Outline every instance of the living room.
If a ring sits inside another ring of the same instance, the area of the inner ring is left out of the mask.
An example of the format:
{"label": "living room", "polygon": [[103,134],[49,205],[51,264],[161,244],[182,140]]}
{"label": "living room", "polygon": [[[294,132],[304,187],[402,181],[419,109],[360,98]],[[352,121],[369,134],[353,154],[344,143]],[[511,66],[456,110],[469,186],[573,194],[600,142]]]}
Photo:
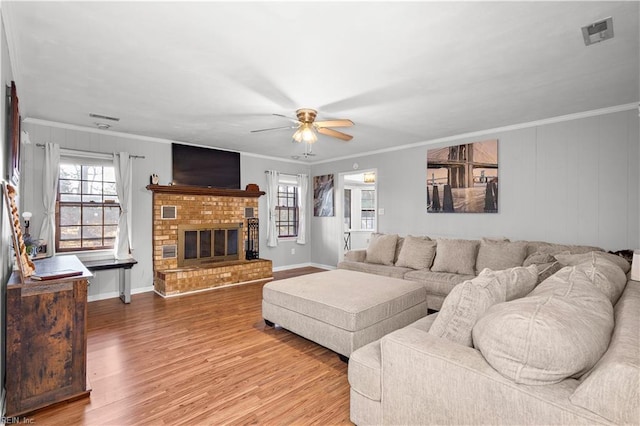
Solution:
{"label": "living room", "polygon": [[[154,292],[153,192],[147,189],[150,175],[158,175],[160,186],[172,183],[172,142],[240,152],[240,190],[251,184],[267,189],[266,170],[277,170],[281,175],[335,176],[336,194],[341,194],[341,176],[356,171],[376,171],[376,232],[474,239],[489,237],[597,246],[610,251],[640,248],[640,155],[638,2],[576,2],[572,5],[521,3],[491,7],[479,1],[467,11],[459,4],[442,5],[418,2],[393,7],[391,3],[271,4],[193,3],[182,19],[171,20],[171,5],[120,3],[122,9],[104,4],[2,2],[2,79],[6,86],[15,81],[20,104],[22,139],[20,147],[19,211],[31,211],[30,230],[37,235],[45,216],[43,197],[44,144],[55,143],[62,149],[105,154],[122,151],[141,158],[132,158],[131,254],[138,262],[130,271],[132,303],[126,307],[135,309],[135,296]],[[500,205],[498,214],[427,214],[427,154],[431,149],[489,140],[499,140]],[[334,269],[344,257],[342,198],[337,196],[334,216],[305,215],[306,243],[283,237],[274,248],[267,244],[268,205],[264,196],[258,200],[257,215],[260,219],[259,256],[272,262],[274,273],[307,267]],[[250,133],[264,128],[287,127],[288,119],[273,114],[295,117],[296,108],[317,107],[320,119],[351,119],[356,125],[340,130],[355,136],[349,143],[321,135],[307,158],[304,144],[290,144],[292,129]],[[115,35],[104,28],[123,14],[121,34],[139,26],[162,40],[146,58],[143,41],[119,39],[114,56],[100,57],[101,42]],[[96,273],[87,292],[90,303],[119,297],[117,270]],[[581,27],[612,15],[615,37],[585,47]],[[297,21],[312,11],[314,31],[342,13],[340,31],[306,40],[299,33],[305,26]],[[476,30],[452,40],[440,40],[449,16],[461,18],[454,29],[489,28],[492,19],[503,19],[476,43]],[[354,33],[354,38],[336,46],[336,62],[328,62],[330,54],[308,53],[285,45],[285,34],[296,47],[309,43],[316,53],[342,35]],[[9,223],[3,213],[2,283],[4,295],[11,268]],[[3,115],[2,177],[10,183],[12,176],[7,113]],[[206,54],[219,57],[231,64],[219,70],[207,61],[198,81],[186,69],[202,64],[192,58]],[[533,33],[518,41],[533,43],[518,57],[501,56],[518,50],[507,40],[523,29],[520,18]],[[56,51],[56,47],[89,33],[92,27],[102,30],[90,53],[84,43]],[[91,112],[123,117],[106,129],[97,126]],[[46,34],[56,17],[67,14],[70,31]],[[195,27],[189,40],[174,40],[190,19],[206,28]],[[198,5],[213,9],[212,30],[198,16]],[[234,53],[220,46],[242,33],[243,42]],[[57,81],[62,61],[71,69],[67,87]],[[55,82],[49,87],[36,71],[40,62]],[[116,74],[149,75],[149,82],[139,77],[108,81]],[[89,74],[121,61],[112,74]],[[384,31],[386,9],[396,26]],[[432,63],[439,63],[447,72],[426,72]],[[559,14],[565,27],[559,28],[550,22]],[[269,28],[291,25],[289,35],[284,28],[270,34]],[[140,70],[127,61],[134,57],[140,58]],[[377,32],[361,27],[368,18]],[[341,76],[347,67],[355,68],[349,78]],[[447,49],[430,52],[441,41]],[[424,46],[413,38],[425,34]],[[365,35],[373,38],[371,45],[363,43]],[[164,65],[168,74],[155,77]],[[67,55],[60,62],[49,55]],[[225,84],[213,82],[209,72]]]}

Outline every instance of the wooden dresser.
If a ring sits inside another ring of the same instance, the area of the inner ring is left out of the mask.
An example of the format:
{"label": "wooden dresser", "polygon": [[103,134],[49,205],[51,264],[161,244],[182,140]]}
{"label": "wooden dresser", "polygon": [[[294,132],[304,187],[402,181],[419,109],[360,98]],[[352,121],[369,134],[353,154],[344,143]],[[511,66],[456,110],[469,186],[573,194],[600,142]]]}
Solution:
{"label": "wooden dresser", "polygon": [[22,282],[19,272],[12,273],[7,286],[6,379],[6,417],[24,414],[55,403],[90,395],[86,377],[87,332],[86,328],[88,279],[93,276],[75,256],[56,256],[51,258],[35,261],[36,274],[66,270],[78,270],[83,273],[78,276],[41,281],[28,278]]}

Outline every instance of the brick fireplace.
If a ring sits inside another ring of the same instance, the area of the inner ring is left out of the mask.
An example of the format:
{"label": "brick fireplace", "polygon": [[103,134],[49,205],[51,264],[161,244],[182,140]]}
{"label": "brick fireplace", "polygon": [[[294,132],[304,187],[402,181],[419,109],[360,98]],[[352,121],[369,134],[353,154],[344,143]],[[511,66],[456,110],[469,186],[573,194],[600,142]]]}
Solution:
{"label": "brick fireplace", "polygon": [[249,236],[247,218],[258,216],[258,199],[265,192],[178,186],[148,185],[147,189],[153,191],[153,249],[154,289],[161,296],[170,296],[247,282],[272,279],[272,265],[270,260],[260,259],[246,260],[245,251]]}

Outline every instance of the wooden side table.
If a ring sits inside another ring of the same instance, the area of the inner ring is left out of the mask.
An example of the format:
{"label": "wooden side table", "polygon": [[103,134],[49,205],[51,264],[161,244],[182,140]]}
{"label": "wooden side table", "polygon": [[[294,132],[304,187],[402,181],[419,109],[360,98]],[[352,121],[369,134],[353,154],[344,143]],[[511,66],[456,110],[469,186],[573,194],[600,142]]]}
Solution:
{"label": "wooden side table", "polygon": [[88,396],[90,392],[86,375],[87,337],[86,324],[88,279],[93,276],[75,256],[57,256],[35,261],[36,275],[65,270],[81,270],[81,275],[71,277],[40,281],[29,278],[22,280],[18,272],[12,273],[7,286],[6,377],[6,416],[11,417],[25,414],[58,402]]}

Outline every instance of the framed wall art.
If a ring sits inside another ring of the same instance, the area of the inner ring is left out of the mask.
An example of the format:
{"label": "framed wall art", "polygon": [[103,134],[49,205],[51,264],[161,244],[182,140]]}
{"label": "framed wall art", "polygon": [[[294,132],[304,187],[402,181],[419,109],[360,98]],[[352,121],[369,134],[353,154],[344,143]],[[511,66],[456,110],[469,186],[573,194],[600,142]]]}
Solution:
{"label": "framed wall art", "polygon": [[426,180],[427,194],[427,212],[432,213],[498,213],[498,139],[492,139],[478,142],[448,146],[427,151],[427,176]]}
{"label": "framed wall art", "polygon": [[314,176],[313,180],[314,198],[314,216],[325,217],[329,217],[334,216],[334,174],[327,174],[329,175]]}

